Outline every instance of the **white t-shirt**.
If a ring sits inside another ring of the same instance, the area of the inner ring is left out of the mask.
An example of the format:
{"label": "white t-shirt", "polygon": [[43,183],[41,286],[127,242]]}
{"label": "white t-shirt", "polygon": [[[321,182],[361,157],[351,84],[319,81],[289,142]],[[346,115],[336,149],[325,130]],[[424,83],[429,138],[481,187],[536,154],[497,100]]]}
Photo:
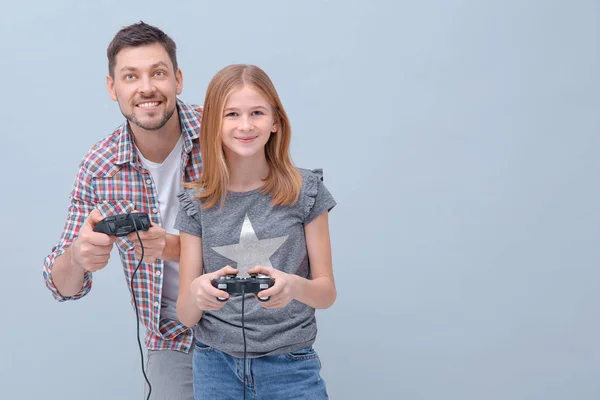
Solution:
{"label": "white t-shirt", "polygon": [[[179,231],[174,228],[175,221],[178,210],[178,200],[177,195],[182,188],[182,177],[181,160],[183,140],[183,136],[180,136],[179,140],[167,158],[161,163],[155,163],[144,158],[138,149],[138,154],[145,168],[149,171],[155,186],[160,213],[162,227],[167,233],[179,235]],[[172,261],[164,261],[163,280],[161,302],[161,316],[175,320],[177,320],[176,311],[176,301],[178,296],[179,276],[179,263]]]}

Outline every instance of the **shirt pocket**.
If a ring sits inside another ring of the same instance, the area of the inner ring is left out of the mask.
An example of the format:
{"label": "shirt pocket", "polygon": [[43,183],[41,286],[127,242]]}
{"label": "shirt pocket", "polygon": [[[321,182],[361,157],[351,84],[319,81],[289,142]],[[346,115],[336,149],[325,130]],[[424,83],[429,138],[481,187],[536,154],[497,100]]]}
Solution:
{"label": "shirt pocket", "polygon": [[[128,200],[103,200],[97,204],[97,207],[103,216],[104,218],[120,214],[126,214],[135,211],[135,206],[133,202]],[[129,240],[125,237],[119,237],[115,242],[121,252],[133,251],[134,247],[133,242]]]}

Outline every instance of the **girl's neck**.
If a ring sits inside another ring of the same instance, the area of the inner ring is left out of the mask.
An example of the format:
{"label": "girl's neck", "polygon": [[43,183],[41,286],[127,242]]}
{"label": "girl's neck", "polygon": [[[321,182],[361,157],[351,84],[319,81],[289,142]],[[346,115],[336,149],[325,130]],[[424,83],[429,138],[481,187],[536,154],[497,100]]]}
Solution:
{"label": "girl's neck", "polygon": [[264,153],[261,155],[257,154],[257,156],[251,158],[241,157],[234,155],[227,155],[227,162],[229,170],[229,184],[227,189],[234,192],[245,192],[257,189],[264,185],[264,180],[268,175],[270,168],[265,156]]}

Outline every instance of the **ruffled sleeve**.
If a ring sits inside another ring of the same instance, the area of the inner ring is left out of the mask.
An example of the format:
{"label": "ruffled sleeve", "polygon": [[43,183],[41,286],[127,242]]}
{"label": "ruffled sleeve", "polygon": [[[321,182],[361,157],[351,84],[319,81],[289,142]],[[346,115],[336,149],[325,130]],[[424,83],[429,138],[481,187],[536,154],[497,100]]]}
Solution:
{"label": "ruffled sleeve", "polygon": [[179,202],[179,209],[176,218],[174,228],[182,232],[189,233],[198,236],[202,236],[200,200],[194,197],[195,190],[184,190],[176,194]]}
{"label": "ruffled sleeve", "polygon": [[193,216],[199,213],[199,206],[194,200],[190,192],[185,190],[178,193],[177,197],[179,201],[181,209],[189,216]]}
{"label": "ruffled sleeve", "polygon": [[323,171],[321,168],[301,171],[303,172],[303,202],[304,224],[307,224],[326,211],[330,211],[336,206],[336,202],[331,194],[324,184],[323,177]]}

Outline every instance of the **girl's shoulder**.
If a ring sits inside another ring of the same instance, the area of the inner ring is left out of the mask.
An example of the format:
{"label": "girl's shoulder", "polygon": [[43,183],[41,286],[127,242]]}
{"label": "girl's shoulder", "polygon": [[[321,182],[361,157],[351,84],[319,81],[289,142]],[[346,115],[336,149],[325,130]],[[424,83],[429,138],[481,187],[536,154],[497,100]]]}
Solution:
{"label": "girl's shoulder", "polygon": [[185,188],[178,193],[177,196],[179,202],[180,210],[184,212],[189,216],[192,217],[200,214],[201,205],[201,201],[196,197],[199,193],[199,189],[191,188]]}
{"label": "girl's shoulder", "polygon": [[312,220],[315,215],[325,210],[331,210],[336,204],[336,203],[328,189],[325,187],[322,168],[311,169],[301,168],[297,168],[302,177],[302,187],[300,193],[299,204],[303,209],[304,216],[307,221]]}
{"label": "girl's shoulder", "polygon": [[309,169],[297,167],[296,169],[299,171],[302,176],[303,180],[303,185],[305,181],[318,180],[316,179],[323,181],[323,168]]}
{"label": "girl's shoulder", "polygon": [[301,198],[303,197],[314,198],[317,196],[320,185],[323,185],[323,169],[319,168],[314,169],[298,168],[297,169],[300,173],[302,177],[302,185],[300,194]]}

